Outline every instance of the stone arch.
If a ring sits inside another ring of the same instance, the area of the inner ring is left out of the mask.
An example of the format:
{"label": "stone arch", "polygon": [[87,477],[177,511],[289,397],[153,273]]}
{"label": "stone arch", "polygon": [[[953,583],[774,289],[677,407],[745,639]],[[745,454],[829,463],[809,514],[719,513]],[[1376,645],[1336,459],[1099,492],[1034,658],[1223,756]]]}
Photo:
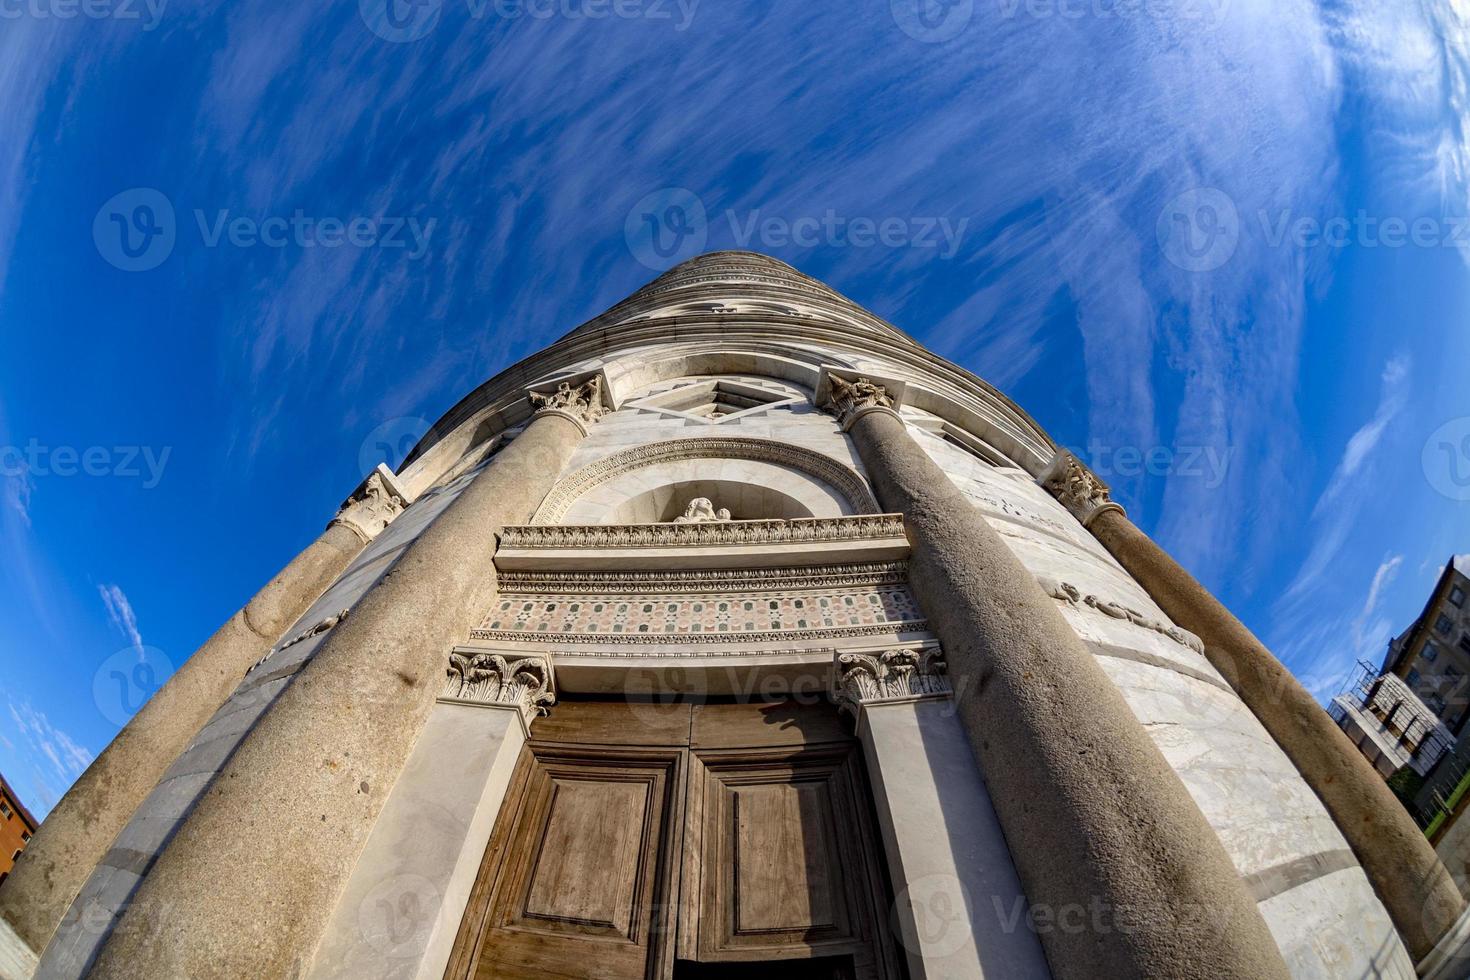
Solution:
{"label": "stone arch", "polygon": [[660,382],[683,377],[734,375],[768,377],[792,383],[810,393],[816,392],[821,364],[841,360],[828,351],[821,355],[780,349],[692,347],[688,349],[657,348],[633,351],[608,362],[604,369],[619,404]]}
{"label": "stone arch", "polygon": [[637,446],[606,456],[571,473],[557,483],[532,519],[533,524],[571,523],[614,523],[629,518],[660,520],[680,492],[702,497],[701,489],[751,488],[746,497],[719,504],[731,508],[737,517],[833,516],[879,512],[878,504],[863,478],[850,467],[811,449],[767,439],[722,437],[673,440]]}

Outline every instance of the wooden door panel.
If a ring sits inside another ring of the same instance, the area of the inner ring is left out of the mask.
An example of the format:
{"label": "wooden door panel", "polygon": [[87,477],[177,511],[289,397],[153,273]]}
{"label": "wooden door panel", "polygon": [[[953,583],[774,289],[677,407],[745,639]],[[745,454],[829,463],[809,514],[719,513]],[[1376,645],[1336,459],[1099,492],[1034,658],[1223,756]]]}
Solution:
{"label": "wooden door panel", "polygon": [[738,936],[795,930],[805,933],[835,926],[834,891],[827,869],[833,856],[827,824],[832,804],[824,785],[815,782],[793,783],[783,781],[724,787],[734,830],[730,835],[730,864],[733,871],[734,934]]}

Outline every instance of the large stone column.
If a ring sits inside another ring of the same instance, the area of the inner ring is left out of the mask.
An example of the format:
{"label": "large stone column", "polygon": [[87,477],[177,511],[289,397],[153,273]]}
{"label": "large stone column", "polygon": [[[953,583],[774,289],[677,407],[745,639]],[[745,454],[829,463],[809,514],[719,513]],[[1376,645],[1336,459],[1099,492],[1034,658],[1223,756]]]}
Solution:
{"label": "large stone column", "polygon": [[249,667],[260,660],[364,547],[406,504],[390,473],[380,465],[347,500],[328,528],[211,636],[148,700],[50,812],[0,891],[0,913],[37,953],[45,947],[76,895],[136,809],[172,763],[236,687]]}
{"label": "large stone column", "polygon": [[296,977],[308,967],[334,905],[440,691],[449,653],[468,633],[495,595],[494,543],[501,526],[528,521],[587,430],[583,424],[602,412],[595,380],[544,406],[520,436],[483,468],[343,620],[241,744],[148,873],[96,962],[92,977]]}
{"label": "large stone column", "polygon": [[980,764],[1055,978],[1098,977],[1286,978],[1288,972],[1271,934],[1217,836],[1101,667],[997,533],[908,433],[884,388],[862,379],[853,384],[831,376],[831,408],[848,430],[884,508],[903,513],[913,547],[909,580],[947,654],[957,709]]}
{"label": "large stone column", "polygon": [[1200,636],[1207,656],[1279,745],[1324,804],[1351,847],[1416,962],[1425,957],[1465,909],[1465,901],[1428,841],[1373,767],[1278,659],[1217,599],[1125,516],[1123,509],[1109,499],[1108,488],[1070,453],[1061,454],[1041,479],[1044,486],[1087,527],[1176,624]]}

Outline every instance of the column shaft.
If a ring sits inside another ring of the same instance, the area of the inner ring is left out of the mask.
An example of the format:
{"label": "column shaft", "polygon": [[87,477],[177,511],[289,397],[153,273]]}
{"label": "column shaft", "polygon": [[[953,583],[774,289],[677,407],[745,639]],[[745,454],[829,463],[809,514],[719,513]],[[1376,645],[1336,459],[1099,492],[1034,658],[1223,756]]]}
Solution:
{"label": "column shaft", "polygon": [[1464,910],[1466,903],[1431,845],[1377,772],[1297,680],[1229,610],[1118,509],[1099,510],[1088,522],[1089,529],[1176,624],[1200,636],[1207,657],[1248,706],[1320,798],[1354,852],[1415,960],[1423,959]]}
{"label": "column shaft", "polygon": [[1288,974],[1277,946],[1218,838],[1107,675],[1005,543],[908,433],[895,411],[869,408],[846,412],[850,433],[884,508],[904,513],[913,545],[909,580],[947,654],[958,710],[980,765],[1034,915],[1051,925],[1039,930],[1052,972],[1057,978],[1140,977],[1285,978]]}
{"label": "column shaft", "polygon": [[494,543],[501,525],[528,521],[586,430],[565,411],[539,414],[516,440],[481,471],[360,601],[246,737],[153,866],[98,959],[92,976],[295,976],[306,969],[339,895],[441,688],[451,647],[465,637],[495,596]]}
{"label": "column shaft", "polygon": [[248,668],[266,654],[284,631],[308,608],[365,545],[358,532],[335,522],[207,640],[140,709],[49,813],[0,891],[0,913],[38,954],[48,943],[76,895],[136,809],[173,762],[239,683]]}

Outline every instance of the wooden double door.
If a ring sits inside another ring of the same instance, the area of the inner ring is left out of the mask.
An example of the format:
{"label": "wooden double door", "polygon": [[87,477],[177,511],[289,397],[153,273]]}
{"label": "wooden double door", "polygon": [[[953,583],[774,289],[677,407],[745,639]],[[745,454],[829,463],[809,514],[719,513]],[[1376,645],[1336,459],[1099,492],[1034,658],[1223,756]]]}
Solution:
{"label": "wooden double door", "polygon": [[560,978],[710,980],[739,977],[865,980],[900,976],[887,926],[889,902],[859,749],[829,706],[779,703],[681,705],[564,701],[532,727],[482,864],[446,976],[465,980]]}

